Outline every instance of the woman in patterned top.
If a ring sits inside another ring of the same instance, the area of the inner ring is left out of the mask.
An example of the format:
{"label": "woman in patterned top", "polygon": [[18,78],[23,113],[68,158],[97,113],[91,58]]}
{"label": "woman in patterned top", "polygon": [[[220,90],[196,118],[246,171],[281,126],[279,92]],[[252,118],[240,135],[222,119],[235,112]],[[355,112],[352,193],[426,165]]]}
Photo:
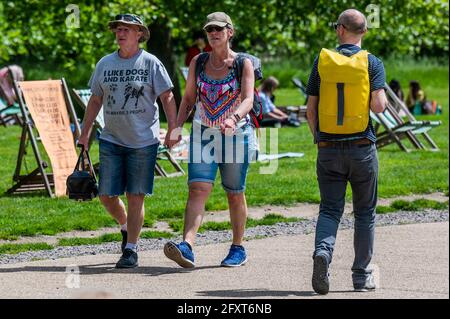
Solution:
{"label": "woman in patterned top", "polygon": [[173,260],[183,267],[194,267],[194,256],[192,248],[205,211],[205,206],[219,168],[223,187],[227,194],[233,235],[233,240],[228,256],[222,261],[221,266],[232,267],[243,265],[248,259],[242,244],[247,216],[247,207],[244,191],[249,162],[256,157],[257,151],[256,135],[248,114],[253,107],[254,75],[252,63],[246,58],[243,66],[241,82],[237,79],[233,66],[237,54],[230,49],[230,41],[234,34],[233,24],[229,16],[222,12],[216,12],[207,16],[207,21],[204,27],[212,51],[203,55],[204,59],[197,61],[202,55],[196,56],[190,63],[185,93],[180,106],[177,122],[179,132],[195,105],[195,112],[191,134],[190,152],[188,170],[189,195],[185,212],[183,242],[177,244],[170,242],[165,245],[164,252],[168,258]]}

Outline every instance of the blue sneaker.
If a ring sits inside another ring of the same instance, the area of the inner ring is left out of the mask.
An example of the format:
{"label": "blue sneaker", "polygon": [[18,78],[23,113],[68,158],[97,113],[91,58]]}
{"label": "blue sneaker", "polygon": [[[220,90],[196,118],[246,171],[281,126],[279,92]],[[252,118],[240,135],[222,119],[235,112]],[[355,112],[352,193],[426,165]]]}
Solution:
{"label": "blue sneaker", "polygon": [[245,250],[243,246],[237,245],[232,244],[230,248],[229,252],[226,258],[221,262],[221,266],[226,267],[238,267],[245,264],[247,261],[247,256]]}
{"label": "blue sneaker", "polygon": [[191,268],[195,267],[194,260],[194,255],[192,251],[191,247],[188,243],[184,241],[179,244],[175,244],[175,243],[171,241],[166,243],[164,247],[164,253],[166,257],[174,261],[179,265],[184,268]]}

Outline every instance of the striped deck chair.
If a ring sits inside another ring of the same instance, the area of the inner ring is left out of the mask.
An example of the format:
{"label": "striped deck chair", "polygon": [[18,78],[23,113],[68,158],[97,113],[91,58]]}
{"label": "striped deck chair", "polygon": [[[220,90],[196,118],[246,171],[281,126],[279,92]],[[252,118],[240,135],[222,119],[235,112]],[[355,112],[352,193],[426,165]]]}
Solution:
{"label": "striped deck chair", "polygon": [[[395,110],[389,103],[384,112],[380,113],[376,113],[370,112],[370,117],[375,123],[375,129],[377,136],[377,148],[381,148],[395,142],[403,151],[408,152],[410,151],[403,142],[406,139],[410,140],[413,146],[418,149],[427,149],[423,143],[418,138],[419,135],[425,134],[431,129],[441,124],[441,121],[424,121],[410,120],[404,121],[399,115],[396,109]],[[429,150],[438,150],[437,146],[434,142],[430,143],[431,149]],[[380,131],[381,126],[384,130]]]}

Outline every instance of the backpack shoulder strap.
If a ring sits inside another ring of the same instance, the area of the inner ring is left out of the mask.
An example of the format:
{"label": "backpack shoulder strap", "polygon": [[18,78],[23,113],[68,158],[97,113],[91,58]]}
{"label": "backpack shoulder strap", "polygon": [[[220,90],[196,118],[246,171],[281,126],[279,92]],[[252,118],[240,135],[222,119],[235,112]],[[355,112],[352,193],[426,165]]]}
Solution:
{"label": "backpack shoulder strap", "polygon": [[209,53],[205,52],[201,53],[200,53],[196,61],[195,73],[195,77],[197,80],[198,76],[204,68],[204,66],[206,62],[209,57]]}
{"label": "backpack shoulder strap", "polygon": [[237,53],[236,57],[233,63],[233,68],[235,72],[238,82],[241,83],[242,74],[244,65],[244,61],[245,57],[238,53]]}

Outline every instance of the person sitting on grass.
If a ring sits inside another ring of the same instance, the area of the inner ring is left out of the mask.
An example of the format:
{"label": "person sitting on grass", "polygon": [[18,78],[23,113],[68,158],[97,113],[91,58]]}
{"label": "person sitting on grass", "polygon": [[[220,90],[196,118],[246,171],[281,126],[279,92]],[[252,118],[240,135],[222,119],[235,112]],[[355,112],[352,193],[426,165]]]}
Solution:
{"label": "person sitting on grass", "polygon": [[434,100],[427,100],[426,95],[424,91],[421,87],[418,81],[412,80],[410,84],[408,96],[406,100],[407,107],[409,108],[410,112],[415,115],[428,114],[442,114],[442,107]]}
{"label": "person sitting on grass", "polygon": [[259,95],[261,100],[263,112],[263,118],[260,126],[266,127],[270,126],[281,127],[281,125],[289,125],[297,127],[299,126],[299,122],[282,111],[275,106],[274,101],[275,97],[273,93],[279,85],[279,81],[275,77],[271,76],[263,81],[259,89]]}
{"label": "person sitting on grass", "polygon": [[416,115],[422,114],[423,108],[423,106],[426,100],[425,92],[422,90],[418,81],[412,80],[414,81],[410,81],[409,86],[409,92],[406,101],[407,107],[409,108],[410,112]]}

